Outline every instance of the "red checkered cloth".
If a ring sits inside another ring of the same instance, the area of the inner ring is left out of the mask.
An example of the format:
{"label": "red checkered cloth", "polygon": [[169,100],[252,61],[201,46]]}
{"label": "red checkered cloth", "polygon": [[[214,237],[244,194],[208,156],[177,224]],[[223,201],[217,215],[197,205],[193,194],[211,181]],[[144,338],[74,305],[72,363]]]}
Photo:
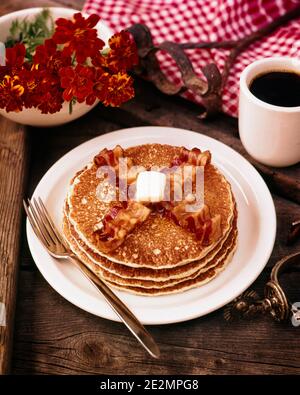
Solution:
{"label": "red checkered cloth", "polygon": [[[264,26],[288,11],[300,6],[300,0],[87,0],[83,10],[87,13],[97,13],[110,28],[115,32],[137,23],[146,24],[150,29],[153,36],[154,43],[160,43],[167,40],[179,43],[188,42],[237,40]],[[222,95],[222,108],[224,112],[233,116],[237,116],[238,106],[238,83],[240,74],[243,68],[255,60],[265,57],[276,56],[283,56],[300,57],[300,17],[279,28],[272,34],[253,44],[239,56],[231,71]],[[201,76],[201,69],[205,64],[214,61],[222,71],[228,50],[219,49],[203,50],[204,49],[187,51],[197,73]],[[181,83],[180,74],[175,64],[168,55],[160,53],[159,57],[162,68],[170,80],[177,84]],[[195,97],[191,92],[186,92],[185,97],[196,102],[201,99]]]}

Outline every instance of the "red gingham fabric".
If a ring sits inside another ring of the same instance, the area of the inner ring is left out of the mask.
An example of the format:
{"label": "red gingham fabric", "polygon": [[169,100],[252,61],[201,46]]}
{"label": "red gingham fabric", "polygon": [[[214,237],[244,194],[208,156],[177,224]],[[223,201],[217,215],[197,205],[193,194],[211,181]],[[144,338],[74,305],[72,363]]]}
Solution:
{"label": "red gingham fabric", "polygon": [[[300,0],[87,0],[84,7],[83,11],[87,13],[97,13],[108,26],[115,32],[137,23],[145,24],[150,28],[155,44],[166,40],[180,43],[188,42],[236,40],[264,26],[293,8],[300,6]],[[238,106],[238,84],[241,71],[249,64],[257,59],[273,56],[283,56],[300,57],[300,17],[279,28],[272,34],[253,44],[239,56],[230,74],[222,95],[222,107],[224,112],[233,116],[237,116]],[[187,50],[197,74],[201,75],[201,68],[209,62],[214,61],[222,71],[227,50],[220,49],[204,50]],[[173,82],[180,84],[180,75],[176,66],[168,55],[160,53],[159,57],[162,69]],[[184,94],[189,99],[195,101],[199,100],[190,91]]]}

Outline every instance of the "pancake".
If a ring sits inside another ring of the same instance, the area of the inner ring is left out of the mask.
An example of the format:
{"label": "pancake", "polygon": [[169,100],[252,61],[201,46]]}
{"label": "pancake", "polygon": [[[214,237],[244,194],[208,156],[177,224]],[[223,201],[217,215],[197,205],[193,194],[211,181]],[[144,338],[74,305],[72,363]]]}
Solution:
{"label": "pancake", "polygon": [[[139,279],[135,277],[126,278],[113,274],[91,260],[89,256],[83,249],[79,247],[78,243],[72,235],[71,231],[71,227],[66,217],[64,219],[64,234],[73,252],[95,273],[104,280],[120,286],[138,287],[150,289],[154,288],[159,289],[165,288],[176,285],[182,282],[186,282],[187,280],[191,280],[206,272],[216,266],[228,256],[231,250],[235,247],[237,235],[236,220],[234,222],[234,226],[222,247],[206,265],[202,266],[198,264],[199,268],[197,266],[197,261],[193,263],[197,269],[191,273],[193,274],[187,274],[182,277],[171,278],[171,276],[166,276],[163,281],[157,281],[156,274],[159,270],[153,273],[152,280]],[[186,265],[179,267],[184,270]],[[132,269],[136,271],[140,269]]]}
{"label": "pancake", "polygon": [[[153,269],[142,267],[137,268],[120,264],[110,261],[106,258],[96,253],[85,244],[78,236],[74,228],[68,219],[68,208],[66,204],[65,213],[65,217],[64,221],[66,221],[69,227],[68,232],[72,237],[72,241],[76,242],[78,248],[95,264],[99,266],[103,269],[123,278],[131,278],[145,280],[165,281],[167,279],[179,279],[191,275],[209,263],[221,249],[232,231],[232,227],[236,228],[236,213],[230,228],[230,229],[222,241],[211,251],[203,258],[199,260],[191,262],[187,264],[165,269]],[[66,234],[67,241],[70,237]]]}
{"label": "pancake", "polygon": [[126,286],[122,286],[119,284],[107,281],[108,285],[109,285],[119,290],[131,293],[138,295],[149,296],[156,296],[172,294],[186,291],[196,287],[202,286],[215,278],[219,273],[223,271],[230,262],[231,261],[237,246],[237,239],[236,239],[233,246],[226,256],[214,267],[199,275],[192,279],[187,280],[171,286],[163,288],[147,288]]}
{"label": "pancake", "polygon": [[[97,186],[104,180],[96,177],[97,168],[92,162],[72,180],[67,199],[69,207],[68,219],[75,231],[77,239],[82,241],[92,252],[105,258],[109,261],[134,268],[147,268],[155,270],[174,268],[194,261],[198,261],[206,256],[225,240],[230,231],[234,213],[234,203],[230,185],[225,178],[213,164],[205,165],[204,180],[204,203],[208,205],[212,216],[220,214],[221,218],[221,234],[220,239],[208,246],[203,246],[199,243],[194,234],[177,225],[174,221],[155,212],[150,215],[147,220],[135,228],[126,238],[122,245],[110,253],[104,253],[101,249],[94,234],[94,230],[113,204],[107,203],[98,199],[96,195]],[[180,153],[180,147],[156,144],[150,144],[130,148],[125,151],[125,155],[131,158],[135,165],[141,165],[147,168],[154,166],[168,166],[175,154]]]}

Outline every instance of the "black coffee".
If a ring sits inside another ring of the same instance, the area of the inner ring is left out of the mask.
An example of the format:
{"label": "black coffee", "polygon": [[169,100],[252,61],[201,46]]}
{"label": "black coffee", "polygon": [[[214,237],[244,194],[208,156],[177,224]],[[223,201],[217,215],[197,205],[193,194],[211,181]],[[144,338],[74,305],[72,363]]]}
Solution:
{"label": "black coffee", "polygon": [[270,72],[257,76],[251,83],[249,88],[253,95],[254,95],[259,99],[265,102],[273,105],[287,107],[291,107],[300,106],[300,74],[293,72],[276,71]]}

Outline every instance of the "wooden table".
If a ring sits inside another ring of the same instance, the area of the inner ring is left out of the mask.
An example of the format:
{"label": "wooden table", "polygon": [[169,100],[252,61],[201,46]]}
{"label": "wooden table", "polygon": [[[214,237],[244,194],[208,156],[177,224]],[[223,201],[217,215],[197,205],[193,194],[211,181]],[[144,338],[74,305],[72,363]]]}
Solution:
{"label": "wooden table", "polygon": [[[156,125],[181,127],[206,134],[224,142],[247,156],[237,136],[237,121],[224,115],[211,122],[197,120],[198,108],[182,99],[163,96],[148,83],[137,81],[137,97],[121,109],[110,109],[99,106],[84,117],[65,126],[48,129],[23,128],[1,118],[0,123],[0,178],[0,259],[0,302],[6,300],[7,318],[7,327],[0,327],[0,373],[11,372],[21,374],[268,374],[274,373],[289,374],[300,373],[299,328],[292,327],[290,323],[276,324],[266,317],[251,322],[243,321],[228,323],[223,319],[223,311],[219,310],[204,317],[183,323],[149,328],[159,344],[162,356],[158,361],[150,359],[122,325],[92,316],[67,302],[48,285],[35,266],[28,249],[25,232],[25,219],[21,211],[21,198],[32,193],[38,181],[49,167],[66,152],[92,137],[125,127],[147,125]],[[299,201],[300,167],[296,166],[280,173],[254,163],[264,175],[272,190],[278,218],[278,229],[275,247],[267,266],[252,287],[261,294],[272,267],[278,259],[300,249],[300,241],[291,247],[287,247],[286,238],[290,223],[300,216],[300,204],[279,196],[286,193],[285,183],[286,174],[294,181],[294,201]],[[59,1],[1,1],[0,14],[26,7],[38,5],[63,5],[81,8],[83,0]],[[286,285],[292,301],[300,301],[299,283],[300,273],[286,275]],[[14,317],[16,288],[17,288],[15,322]],[[278,178],[284,180],[278,184]]]}

